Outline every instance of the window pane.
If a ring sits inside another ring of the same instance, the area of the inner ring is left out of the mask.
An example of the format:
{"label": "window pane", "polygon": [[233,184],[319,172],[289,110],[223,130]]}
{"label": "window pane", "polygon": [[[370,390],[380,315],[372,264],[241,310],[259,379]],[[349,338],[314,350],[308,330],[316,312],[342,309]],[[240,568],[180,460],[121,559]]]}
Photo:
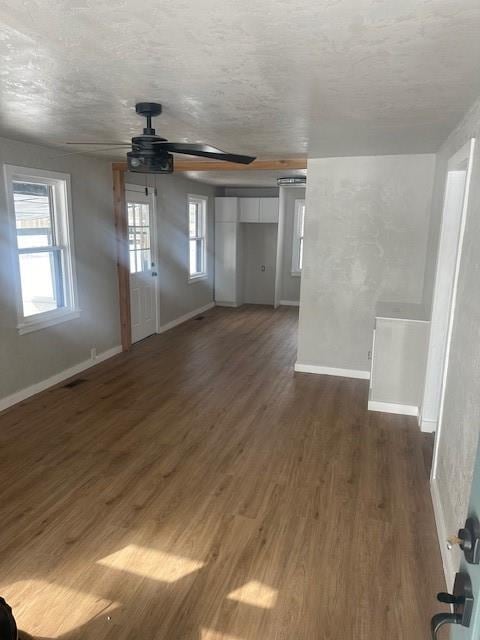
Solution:
{"label": "window pane", "polygon": [[129,254],[130,262],[130,273],[135,273],[136,271],[136,259],[135,254],[137,253],[133,250],[130,250]]}
{"label": "window pane", "polygon": [[64,306],[63,293],[63,277],[60,251],[44,251],[20,254],[19,256],[23,311],[25,317],[59,308]]}
{"label": "window pane", "polygon": [[303,205],[300,210],[300,219],[299,230],[299,234],[303,239],[304,233],[305,211],[305,205]]}
{"label": "window pane", "polygon": [[142,228],[137,228],[137,235],[139,239],[139,248],[145,249],[149,249],[150,247],[150,231],[149,227],[140,227]]}
{"label": "window pane", "polygon": [[130,227],[135,226],[134,208],[134,204],[130,203],[127,204],[128,220],[128,224]]}
{"label": "window pane", "polygon": [[198,203],[189,203],[189,234],[191,238],[195,237],[200,234],[198,234]]}
{"label": "window pane", "polygon": [[13,188],[14,206],[16,223],[17,243],[19,248],[38,247],[50,246],[54,244],[50,190],[50,186],[43,184],[13,181]]}
{"label": "window pane", "polygon": [[196,272],[198,273],[202,273],[203,271],[203,239],[200,239],[196,241],[197,250],[196,248],[196,259],[197,257]]}
{"label": "window pane", "polygon": [[133,228],[131,229],[129,229],[129,249],[132,250],[135,248],[135,233]]}
{"label": "window pane", "polygon": [[197,241],[195,240],[190,240],[189,246],[190,250],[190,275],[194,275],[198,272],[196,270],[197,260]]}
{"label": "window pane", "polygon": [[149,271],[151,268],[151,263],[150,250],[148,249],[140,252],[142,256],[142,271]]}
{"label": "window pane", "polygon": [[150,225],[149,214],[149,205],[147,204],[139,204],[138,207],[138,226],[148,226]]}

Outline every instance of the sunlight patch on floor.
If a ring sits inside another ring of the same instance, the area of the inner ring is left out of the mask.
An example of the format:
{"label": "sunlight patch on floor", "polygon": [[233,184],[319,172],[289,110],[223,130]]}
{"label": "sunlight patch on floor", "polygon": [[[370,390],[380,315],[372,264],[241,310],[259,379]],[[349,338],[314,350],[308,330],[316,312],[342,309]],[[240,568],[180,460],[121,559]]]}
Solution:
{"label": "sunlight patch on floor", "polygon": [[255,606],[260,608],[271,609],[275,607],[278,591],[258,581],[252,580],[241,587],[233,591],[228,595],[228,599]]}
{"label": "sunlight patch on floor", "polygon": [[118,570],[124,571],[147,578],[164,582],[172,583],[202,568],[204,563],[180,556],[139,546],[134,544],[131,544],[118,551],[98,561],[101,565]]}
{"label": "sunlight patch on floor", "polygon": [[2,595],[13,609],[18,628],[36,637],[55,638],[70,632],[88,623],[97,616],[110,614],[119,604],[106,599],[60,585],[42,580],[22,580],[2,589]]}
{"label": "sunlight patch on floor", "polygon": [[244,640],[238,636],[235,636],[221,632],[211,629],[202,628],[200,632],[200,640]]}

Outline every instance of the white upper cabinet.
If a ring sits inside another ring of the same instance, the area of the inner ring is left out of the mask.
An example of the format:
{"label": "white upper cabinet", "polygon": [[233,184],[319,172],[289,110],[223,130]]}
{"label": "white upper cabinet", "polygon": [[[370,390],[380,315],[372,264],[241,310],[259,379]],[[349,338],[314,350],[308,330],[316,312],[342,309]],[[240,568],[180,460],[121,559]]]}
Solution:
{"label": "white upper cabinet", "polygon": [[239,198],[240,222],[245,223],[278,223],[279,215],[278,206],[279,208],[279,202],[278,198],[259,198],[254,197],[250,198]]}
{"label": "white upper cabinet", "polygon": [[260,222],[260,198],[252,197],[254,198],[240,198],[240,222],[247,223],[256,223]]}
{"label": "white upper cabinet", "polygon": [[279,219],[279,198],[260,198],[259,217],[261,223],[278,223]]}
{"label": "white upper cabinet", "polygon": [[238,222],[239,218],[238,203],[238,197],[215,197],[215,220],[217,223],[222,222]]}

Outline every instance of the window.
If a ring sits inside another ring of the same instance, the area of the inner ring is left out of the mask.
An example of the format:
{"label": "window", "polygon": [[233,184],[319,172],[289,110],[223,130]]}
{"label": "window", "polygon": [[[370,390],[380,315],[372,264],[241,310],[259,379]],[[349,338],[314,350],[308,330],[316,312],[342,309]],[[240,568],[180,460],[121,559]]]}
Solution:
{"label": "window", "polygon": [[134,202],[127,202],[128,222],[129,244],[130,272],[132,274],[151,270],[152,265],[151,258],[150,210],[149,204]]}
{"label": "window", "polygon": [[18,329],[23,333],[79,316],[76,303],[75,276],[74,272],[70,210],[69,175],[5,165],[5,173],[9,198],[9,205],[15,237],[13,243],[16,255],[15,269],[17,285]]}
{"label": "window", "polygon": [[292,259],[292,275],[301,275],[303,260],[304,234],[305,208],[305,200],[301,199],[295,201],[294,225],[293,234]]}
{"label": "window", "polygon": [[206,220],[207,198],[188,195],[188,202],[189,241],[189,279],[194,280],[207,276],[206,251]]}

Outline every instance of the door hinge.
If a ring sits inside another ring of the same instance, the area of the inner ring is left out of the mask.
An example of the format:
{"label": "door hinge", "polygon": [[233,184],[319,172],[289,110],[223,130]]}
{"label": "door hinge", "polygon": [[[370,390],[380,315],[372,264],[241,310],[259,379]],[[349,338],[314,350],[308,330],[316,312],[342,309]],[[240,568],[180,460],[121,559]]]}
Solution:
{"label": "door hinge", "polygon": [[148,192],[148,187],[145,187],[145,195],[148,196],[149,195]]}

